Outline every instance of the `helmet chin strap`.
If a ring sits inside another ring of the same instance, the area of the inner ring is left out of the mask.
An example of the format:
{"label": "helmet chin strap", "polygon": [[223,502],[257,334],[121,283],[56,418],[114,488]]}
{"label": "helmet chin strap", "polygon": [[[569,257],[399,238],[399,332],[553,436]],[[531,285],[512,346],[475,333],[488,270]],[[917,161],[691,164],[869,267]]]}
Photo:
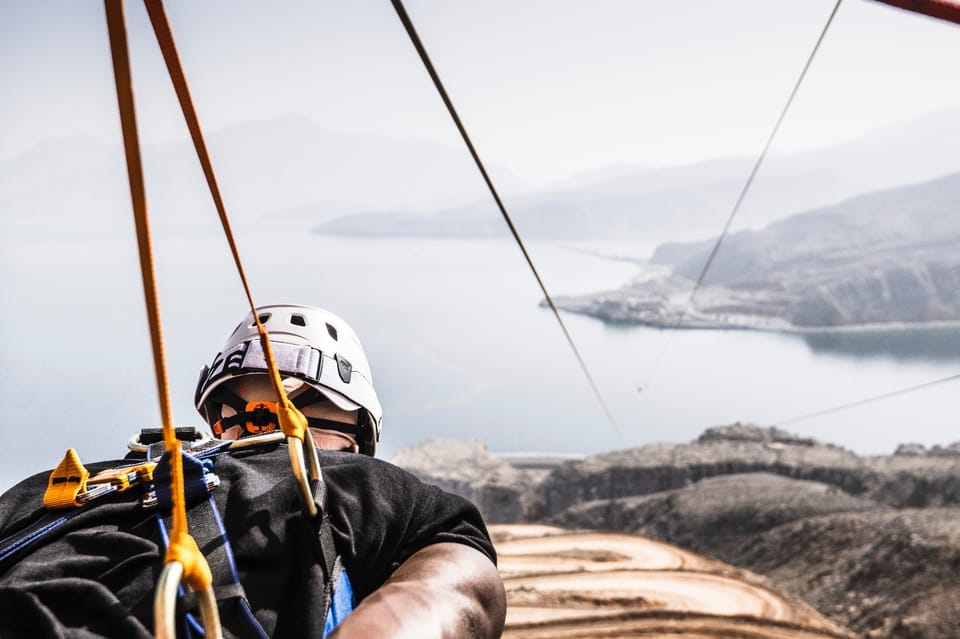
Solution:
{"label": "helmet chin strap", "polygon": [[[232,408],[236,413],[222,418],[213,423],[212,430],[218,438],[227,430],[236,426],[243,426],[240,437],[263,434],[277,430],[280,426],[277,402],[268,401],[254,401],[248,402],[230,388],[224,386],[217,390],[216,401],[221,403],[221,414],[224,407]],[[350,436],[355,443],[359,441],[362,428],[359,424],[323,418],[305,416],[308,428],[338,432]],[[329,401],[322,393],[306,385],[303,391],[290,400],[295,407],[301,411],[308,406]]]}
{"label": "helmet chin strap", "polygon": [[[229,384],[224,384],[217,388],[211,395],[211,399],[215,405],[219,406],[218,410],[222,419],[223,406],[228,406],[238,414],[246,411],[249,402],[231,388]],[[307,405],[328,400],[322,394],[311,387],[304,385],[303,391],[295,395],[291,400],[295,407],[302,411]],[[209,422],[213,422],[215,416],[210,416]],[[275,413],[276,402],[271,402],[274,406]]]}
{"label": "helmet chin strap", "polygon": [[[251,435],[258,435],[274,431],[279,428],[279,419],[274,402],[251,402],[248,406],[248,410],[215,422],[212,428],[218,437],[230,428],[238,425],[243,427],[243,433],[241,437]],[[361,428],[357,425],[339,421],[313,417],[306,417],[308,428],[315,429],[333,431],[351,436],[356,440],[359,436]]]}

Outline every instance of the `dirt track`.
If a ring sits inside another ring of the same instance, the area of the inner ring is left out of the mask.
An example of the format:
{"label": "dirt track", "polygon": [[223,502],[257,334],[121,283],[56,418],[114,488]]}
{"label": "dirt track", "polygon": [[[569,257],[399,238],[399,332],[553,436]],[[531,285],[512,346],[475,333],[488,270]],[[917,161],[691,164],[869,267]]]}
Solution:
{"label": "dirt track", "polygon": [[619,533],[569,532],[550,526],[491,526],[508,595],[507,628],[504,637],[551,639],[579,637],[601,637],[605,638],[662,636],[688,639],[726,637],[748,639],[816,639],[854,636],[821,616],[807,604],[772,589],[761,578],[691,552],[639,536]]}

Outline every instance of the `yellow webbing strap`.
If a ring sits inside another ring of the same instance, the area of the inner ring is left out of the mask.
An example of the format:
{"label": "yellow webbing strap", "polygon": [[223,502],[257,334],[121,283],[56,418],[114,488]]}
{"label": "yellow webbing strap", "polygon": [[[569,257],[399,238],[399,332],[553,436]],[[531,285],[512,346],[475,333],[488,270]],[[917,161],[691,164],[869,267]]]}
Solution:
{"label": "yellow webbing strap", "polygon": [[259,334],[269,372],[278,400],[278,419],[280,428],[287,437],[294,437],[303,443],[307,432],[307,419],[289,400],[283,387],[266,330],[260,321],[239,253],[202,131],[166,13],[161,0],[143,0],[149,16],[194,145],[227,240]]}
{"label": "yellow webbing strap", "polygon": [[43,506],[48,509],[58,509],[78,507],[83,504],[78,498],[79,494],[86,490],[86,486],[89,476],[89,472],[82,464],[75,450],[70,448],[66,453],[63,459],[52,472],[48,480],[48,486],[43,499]]}
{"label": "yellow webbing strap", "polygon": [[210,590],[212,582],[211,573],[206,561],[187,529],[181,447],[174,431],[155,276],[152,246],[140,154],[122,0],[105,0],[105,6],[128,173],[137,234],[142,278],[152,343],[165,446],[171,460],[173,524],[165,562],[179,562],[184,567],[183,581],[196,591]]}

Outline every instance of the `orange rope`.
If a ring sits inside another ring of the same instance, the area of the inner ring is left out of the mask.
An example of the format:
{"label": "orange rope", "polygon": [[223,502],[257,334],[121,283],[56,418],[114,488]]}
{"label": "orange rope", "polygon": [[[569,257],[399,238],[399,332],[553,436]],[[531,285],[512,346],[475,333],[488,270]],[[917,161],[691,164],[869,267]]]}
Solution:
{"label": "orange rope", "polygon": [[307,426],[306,419],[287,397],[277,367],[267,331],[260,321],[228,217],[186,78],[184,73],[170,25],[161,0],[143,0],[149,16],[202,168],[228,243],[259,334],[271,380],[277,396],[279,425],[284,434],[304,441]]}
{"label": "orange rope", "polygon": [[188,531],[185,506],[184,483],[180,441],[176,438],[173,422],[155,273],[152,245],[143,176],[122,0],[105,0],[105,6],[128,174],[139,249],[141,271],[150,330],[165,445],[171,461],[173,516],[173,523],[166,561],[178,561],[184,566],[184,581],[195,590],[204,590],[210,587],[212,578],[208,564]]}

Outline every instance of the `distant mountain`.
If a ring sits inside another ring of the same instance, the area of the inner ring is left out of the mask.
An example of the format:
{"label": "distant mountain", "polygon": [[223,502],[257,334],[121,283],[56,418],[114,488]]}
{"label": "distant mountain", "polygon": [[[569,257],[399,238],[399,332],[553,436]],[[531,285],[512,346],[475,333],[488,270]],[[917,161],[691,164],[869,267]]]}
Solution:
{"label": "distant mountain", "polygon": [[[684,166],[654,168],[617,165],[591,171],[525,194],[506,196],[505,202],[523,236],[553,238],[620,237],[678,230],[713,230],[721,228],[754,163],[754,158],[725,158]],[[960,162],[954,150],[960,145],[960,108],[952,108],[912,121],[878,129],[858,139],[817,150],[789,154],[772,152],[761,169],[737,217],[740,227],[758,228],[792,214],[833,204],[861,193],[928,180],[960,170]],[[503,233],[503,223],[490,197],[471,204],[426,212],[394,207],[369,215],[356,215],[326,222],[316,227],[318,233],[365,236],[495,236]]]}
{"label": "distant mountain", "polygon": [[960,256],[955,249],[960,242],[960,173],[928,182],[859,196],[829,207],[797,215],[772,224],[763,230],[734,233],[725,239],[690,309],[686,301],[716,241],[660,245],[650,262],[659,273],[650,273],[620,290],[556,300],[562,308],[608,320],[670,326],[679,322],[683,326],[800,329],[908,322],[960,321]]}
{"label": "distant mountain", "polygon": [[[420,140],[331,132],[302,116],[289,116],[271,120],[243,123],[209,134],[208,143],[228,209],[238,225],[276,219],[308,225],[345,213],[390,208],[429,210],[475,200],[483,193],[483,184],[465,150]],[[0,162],[0,232],[107,231],[118,228],[130,232],[129,195],[123,154],[120,145],[108,145],[94,138],[51,139],[18,156]],[[199,165],[189,141],[144,145],[144,166],[148,200],[154,224],[160,229],[203,229],[216,227],[217,222]],[[503,167],[494,167],[498,178],[512,188],[519,188],[519,180]]]}
{"label": "distant mountain", "polygon": [[[669,231],[716,228],[722,223],[742,187],[744,177],[749,171],[749,160],[729,160],[705,165],[650,171],[607,179],[577,188],[537,192],[506,199],[506,205],[519,231],[525,237],[570,239],[643,236],[654,230]],[[322,234],[365,236],[489,237],[505,234],[505,226],[491,198],[486,202],[446,209],[430,214],[389,211],[343,217],[319,224],[314,230]],[[796,211],[797,206],[814,206],[835,201],[839,194],[849,191],[850,187],[824,171],[772,177],[758,184],[751,195],[752,206],[775,218]]]}
{"label": "distant mountain", "polygon": [[855,186],[856,190],[848,195],[912,184],[960,171],[960,158],[956,152],[960,139],[960,106],[941,110],[916,119],[879,128],[851,141],[801,153],[772,155],[767,161],[768,169],[774,173],[811,170],[815,168],[833,173],[843,181]]}

